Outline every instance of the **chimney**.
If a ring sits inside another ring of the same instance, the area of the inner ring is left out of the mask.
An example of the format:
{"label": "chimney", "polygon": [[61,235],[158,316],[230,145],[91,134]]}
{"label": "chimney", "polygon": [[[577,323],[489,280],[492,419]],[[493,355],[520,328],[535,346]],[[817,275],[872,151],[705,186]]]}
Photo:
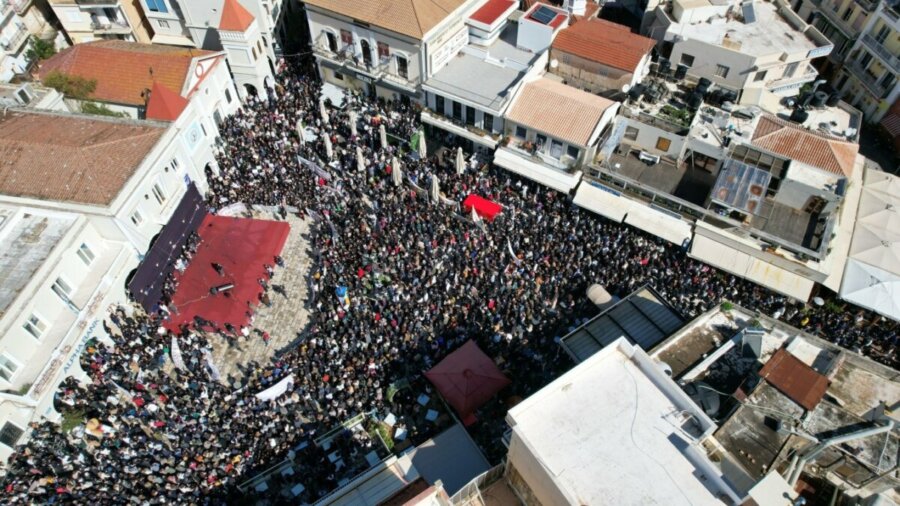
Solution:
{"label": "chimney", "polygon": [[565,8],[569,13],[571,17],[571,15],[582,16],[585,14],[586,6],[586,0],[565,0]]}

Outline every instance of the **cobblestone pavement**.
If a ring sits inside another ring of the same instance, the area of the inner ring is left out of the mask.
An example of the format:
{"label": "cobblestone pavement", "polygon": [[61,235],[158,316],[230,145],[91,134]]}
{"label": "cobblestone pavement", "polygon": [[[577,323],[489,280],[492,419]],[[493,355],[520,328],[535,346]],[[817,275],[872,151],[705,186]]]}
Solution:
{"label": "cobblestone pavement", "polygon": [[[275,266],[275,274],[269,285],[282,285],[285,289],[288,299],[269,288],[269,294],[272,304],[271,308],[260,304],[253,320],[253,329],[247,339],[240,339],[237,346],[230,346],[226,340],[217,335],[210,335],[209,339],[212,345],[214,361],[223,377],[230,373],[239,373],[238,365],[254,360],[262,364],[272,358],[278,351],[288,347],[298,339],[298,333],[304,330],[308,321],[308,312],[305,306],[308,295],[307,277],[312,263],[311,252],[308,239],[309,222],[292,215],[287,220],[291,227],[289,237],[281,255],[285,262],[285,268]],[[267,346],[260,335],[264,331],[268,332],[271,338]],[[254,216],[260,219],[272,219],[271,215]]]}

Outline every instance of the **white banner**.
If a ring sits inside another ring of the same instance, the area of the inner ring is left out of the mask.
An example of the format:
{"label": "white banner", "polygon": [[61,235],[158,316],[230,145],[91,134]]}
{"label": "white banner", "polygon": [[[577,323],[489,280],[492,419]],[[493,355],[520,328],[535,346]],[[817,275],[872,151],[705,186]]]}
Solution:
{"label": "white banner", "polygon": [[281,396],[289,389],[293,388],[294,378],[292,374],[284,378],[276,384],[265,390],[256,394],[256,398],[266,401],[275,399]]}
{"label": "white banner", "polygon": [[171,341],[170,352],[171,356],[174,366],[178,369],[182,369],[187,370],[186,366],[183,360],[182,354],[176,337],[173,334]]}
{"label": "white banner", "polygon": [[220,373],[214,363],[212,355],[208,348],[204,348],[203,352],[206,362],[206,364],[209,369],[209,373],[211,378],[215,381],[220,381],[221,377]]}

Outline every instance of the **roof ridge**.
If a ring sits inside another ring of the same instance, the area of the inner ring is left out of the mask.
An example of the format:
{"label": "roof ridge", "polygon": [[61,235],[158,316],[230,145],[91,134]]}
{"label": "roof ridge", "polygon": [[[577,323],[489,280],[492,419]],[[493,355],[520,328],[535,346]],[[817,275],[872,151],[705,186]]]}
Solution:
{"label": "roof ridge", "polygon": [[418,11],[417,0],[409,0],[416,20],[416,25],[421,33],[423,37],[425,33],[422,28],[422,24],[419,15]]}

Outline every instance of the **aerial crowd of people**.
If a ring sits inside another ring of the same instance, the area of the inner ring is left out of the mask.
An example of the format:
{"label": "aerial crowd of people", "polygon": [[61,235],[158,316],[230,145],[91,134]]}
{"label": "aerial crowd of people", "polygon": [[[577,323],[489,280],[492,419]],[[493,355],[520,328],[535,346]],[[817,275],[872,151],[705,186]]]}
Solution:
{"label": "aerial crowd of people", "polygon": [[[305,486],[301,500],[313,501],[337,486],[342,473],[315,445],[305,444],[357,414],[396,415],[415,444],[436,433],[416,399],[422,391],[434,395],[421,374],[468,340],[474,340],[513,381],[510,387],[480,411],[469,431],[494,463],[503,455],[504,410],[508,399],[525,397],[571,366],[557,339],[598,310],[584,297],[587,286],[599,284],[618,297],[649,284],[688,319],[726,300],[776,317],[832,342],[897,368],[898,324],[831,301],[821,307],[792,300],[688,258],[683,248],[619,223],[610,222],[574,205],[568,196],[513,175],[470,153],[464,167],[457,163],[455,146],[423,154],[409,141],[423,142],[417,106],[348,94],[343,103],[321,106],[321,86],[307,59],[286,62],[275,89],[265,97],[253,97],[220,127],[217,172],[209,174],[208,203],[213,210],[240,203],[274,207],[276,219],[292,213],[311,221],[310,247],[314,254],[308,301],[290,300],[299,307],[307,303],[309,323],[299,344],[265,363],[241,364],[242,376],[221,378],[211,365],[205,333],[192,330],[174,338],[159,326],[166,311],[148,315],[136,306],[116,307],[104,324],[111,340],[93,340],[79,359],[88,381],[66,380],[56,397],[57,410],[82,422],[71,428],[47,422],[33,424],[30,437],[11,457],[1,480],[3,503],[216,504],[235,500],[240,482],[293,454],[307,469],[294,477]],[[490,223],[461,210],[458,203],[472,193],[501,204],[504,210]],[[264,401],[255,395],[293,374],[294,380],[283,395]],[[347,457],[374,442],[347,434],[338,445]],[[274,490],[262,497],[271,503],[297,501]]]}

